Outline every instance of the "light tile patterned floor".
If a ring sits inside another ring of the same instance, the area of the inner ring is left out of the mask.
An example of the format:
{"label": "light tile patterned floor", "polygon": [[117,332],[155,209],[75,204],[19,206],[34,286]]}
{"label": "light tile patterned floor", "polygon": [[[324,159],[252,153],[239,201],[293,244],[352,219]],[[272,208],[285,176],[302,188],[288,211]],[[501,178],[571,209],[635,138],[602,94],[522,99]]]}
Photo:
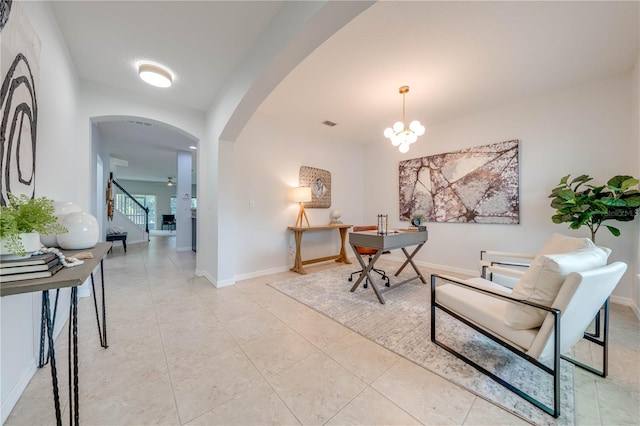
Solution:
{"label": "light tile patterned floor", "polygon": [[[394,354],[265,285],[268,280],[285,279],[295,274],[289,272],[244,281],[218,290],[204,279],[194,277],[195,254],[175,251],[175,237],[153,237],[149,244],[131,245],[127,254],[117,249],[105,260],[109,349],[99,347],[92,302],[88,297],[80,300],[80,421],[86,425],[160,424],[173,425],[252,425],[256,424],[297,425],[383,424],[388,425],[436,424],[468,425],[525,424],[522,420]],[[640,424],[640,323],[628,307],[613,305],[609,378],[602,379],[580,371],[576,373],[576,418],[578,424],[611,425]],[[37,372],[5,424],[9,425],[55,424],[48,367]],[[66,332],[61,333],[56,345],[59,354],[66,353]],[[60,368],[60,380],[66,384],[66,368]],[[67,399],[66,386],[61,387],[63,402]],[[331,263],[308,269],[315,270],[331,267]]]}

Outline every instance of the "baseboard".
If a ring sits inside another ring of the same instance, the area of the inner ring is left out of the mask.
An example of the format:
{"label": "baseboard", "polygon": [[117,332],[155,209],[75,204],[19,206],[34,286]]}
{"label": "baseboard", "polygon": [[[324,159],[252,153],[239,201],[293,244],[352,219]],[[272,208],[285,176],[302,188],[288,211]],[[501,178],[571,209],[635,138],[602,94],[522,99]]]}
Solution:
{"label": "baseboard", "polygon": [[24,370],[20,377],[4,400],[2,402],[0,406],[1,420],[2,424],[4,424],[13,409],[35,373],[37,368],[34,358],[31,364]]}
{"label": "baseboard", "polygon": [[208,280],[208,281],[214,285],[214,287],[219,288],[230,286],[235,284],[235,280],[233,279],[218,281],[210,274],[206,271],[196,270],[195,275],[199,277],[203,277]]}
{"label": "baseboard", "polygon": [[[478,271],[474,270],[466,270],[468,269],[454,267],[415,260],[414,261],[415,264],[421,267],[454,273],[463,275],[472,276],[478,276]],[[388,256],[387,259],[402,262],[406,261],[406,257],[396,256]]]}
{"label": "baseboard", "polygon": [[282,266],[280,267],[272,268],[254,272],[243,274],[237,275],[234,277],[235,281],[239,281],[249,279],[270,275],[283,272],[286,272],[290,270],[290,267],[286,266]]}

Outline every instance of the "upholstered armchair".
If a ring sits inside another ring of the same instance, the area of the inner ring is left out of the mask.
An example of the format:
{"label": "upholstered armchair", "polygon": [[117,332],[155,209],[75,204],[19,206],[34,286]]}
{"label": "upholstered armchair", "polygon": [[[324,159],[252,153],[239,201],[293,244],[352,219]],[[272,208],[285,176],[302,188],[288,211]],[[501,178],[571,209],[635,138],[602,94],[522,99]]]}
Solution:
{"label": "upholstered armchair", "polygon": [[[607,373],[607,358],[609,298],[627,268],[626,264],[619,262],[606,265],[611,250],[595,246],[589,239],[566,237],[556,233],[538,254],[532,257],[515,257],[527,262],[501,262],[481,260],[480,268],[485,272],[485,276],[463,280],[436,274],[431,275],[431,341],[556,418],[560,415],[560,360],[564,359],[595,374],[605,377]],[[448,314],[496,342],[552,377],[553,383],[553,406],[548,406],[482,366],[438,339],[436,309]],[[582,338],[600,346],[603,352],[603,368],[599,370],[568,357],[566,352]],[[587,329],[602,309],[604,313],[604,325],[601,337],[599,320],[596,333],[586,333]],[[486,279],[499,274],[506,282],[502,284]]]}

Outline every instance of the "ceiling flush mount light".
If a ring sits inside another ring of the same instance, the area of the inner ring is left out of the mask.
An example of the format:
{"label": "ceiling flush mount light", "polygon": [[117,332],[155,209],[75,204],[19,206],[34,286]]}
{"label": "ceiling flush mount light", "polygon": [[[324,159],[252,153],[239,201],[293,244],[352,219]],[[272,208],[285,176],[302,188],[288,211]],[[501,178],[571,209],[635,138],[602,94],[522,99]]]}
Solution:
{"label": "ceiling flush mount light", "polygon": [[164,88],[172,86],[172,74],[166,69],[158,65],[149,63],[139,63],[138,66],[138,72],[141,79],[147,83],[157,87],[162,87]]}
{"label": "ceiling flush mount light", "polygon": [[168,177],[167,186],[173,186],[174,184],[173,179],[172,181],[172,177]]}
{"label": "ceiling flush mount light", "polygon": [[421,125],[419,121],[416,120],[412,121],[407,127],[405,116],[405,96],[409,91],[409,86],[403,86],[399,88],[399,92],[403,97],[403,108],[402,121],[395,122],[393,126],[388,128],[384,131],[384,136],[390,139],[393,145],[394,146],[398,146],[401,153],[407,153],[410,145],[416,142],[417,138],[425,133],[425,127]]}

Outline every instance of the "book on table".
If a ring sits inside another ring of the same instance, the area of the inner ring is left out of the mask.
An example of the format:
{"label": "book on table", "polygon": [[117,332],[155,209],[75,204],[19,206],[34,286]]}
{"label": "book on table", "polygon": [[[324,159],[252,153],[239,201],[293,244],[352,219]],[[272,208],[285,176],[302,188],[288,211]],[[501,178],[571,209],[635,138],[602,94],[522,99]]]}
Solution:
{"label": "book on table", "polygon": [[[47,270],[30,272],[20,272],[0,275],[0,282],[10,282],[15,281],[32,279],[39,278],[47,278],[52,276],[63,268],[64,266],[57,257],[54,261],[50,262],[50,265]],[[15,268],[7,268],[10,269],[17,269]]]}
{"label": "book on table", "polygon": [[60,262],[60,260],[55,256],[47,263],[43,263],[31,265],[19,265],[8,267],[0,267],[0,276],[16,274],[29,272],[46,271]]}
{"label": "book on table", "polygon": [[0,268],[10,268],[22,266],[39,265],[48,263],[58,257],[53,253],[46,253],[39,255],[33,255],[30,257],[22,259],[8,260],[0,260]]}

